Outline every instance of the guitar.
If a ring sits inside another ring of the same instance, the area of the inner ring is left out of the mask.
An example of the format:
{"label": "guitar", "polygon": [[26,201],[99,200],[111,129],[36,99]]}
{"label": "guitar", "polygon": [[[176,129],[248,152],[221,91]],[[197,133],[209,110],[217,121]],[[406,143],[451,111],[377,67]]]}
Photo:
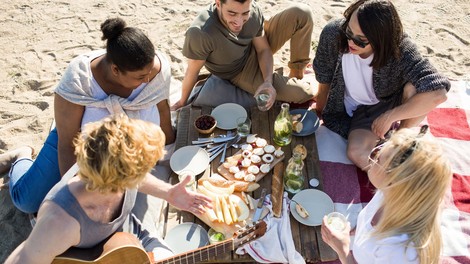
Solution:
{"label": "guitar", "polygon": [[155,263],[162,264],[179,263],[190,264],[207,260],[212,257],[230,252],[242,245],[264,235],[267,227],[265,221],[260,221],[255,224],[241,229],[236,232],[232,238],[213,245],[209,245],[162,260],[157,262],[153,262],[152,254],[145,252],[137,238],[133,234],[122,232],[118,232],[112,235],[109,239],[90,249],[71,248],[64,253],[55,258],[52,264],[112,264],[116,263],[125,264],[146,264]]}

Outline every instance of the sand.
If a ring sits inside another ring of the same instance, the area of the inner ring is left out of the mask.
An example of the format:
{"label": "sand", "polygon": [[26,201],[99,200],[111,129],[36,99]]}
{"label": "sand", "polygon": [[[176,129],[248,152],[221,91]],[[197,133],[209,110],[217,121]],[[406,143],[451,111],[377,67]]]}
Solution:
{"label": "sand", "polygon": [[[213,0],[174,1],[170,0],[113,1],[109,0],[56,1],[52,0],[33,1],[3,0],[0,9],[0,153],[22,145],[29,145],[39,150],[49,130],[53,117],[53,90],[70,60],[79,54],[103,47],[99,26],[106,18],[119,16],[126,20],[129,25],[143,29],[159,50],[167,54],[171,60],[173,79],[171,102],[179,98],[180,82],[184,77],[185,59],[181,53],[185,30],[199,11]],[[470,2],[466,0],[397,0],[395,3],[401,16],[405,30],[414,40],[423,55],[441,72],[453,80],[470,80]],[[8,190],[0,190],[0,262],[3,262],[13,249],[27,237],[31,230],[27,216],[14,208],[11,202]],[[333,0],[304,0],[313,10],[315,22],[314,32],[312,40],[315,46],[322,28],[330,19],[339,17],[351,1]],[[289,5],[293,1],[281,0],[260,1],[267,17]],[[275,66],[287,66],[289,50],[287,45],[275,55]],[[8,179],[2,177],[0,183]]]}

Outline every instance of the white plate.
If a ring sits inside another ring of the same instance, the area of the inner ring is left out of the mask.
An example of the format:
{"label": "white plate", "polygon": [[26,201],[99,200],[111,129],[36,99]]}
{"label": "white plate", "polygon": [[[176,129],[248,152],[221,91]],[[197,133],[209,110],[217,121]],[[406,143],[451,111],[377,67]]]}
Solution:
{"label": "white plate", "polygon": [[207,152],[202,148],[195,146],[186,146],[181,148],[174,152],[170,159],[170,166],[173,171],[177,174],[184,170],[189,170],[193,172],[197,175],[205,171],[209,164],[209,156]]}
{"label": "white plate", "polygon": [[[303,126],[302,130],[298,133],[294,131],[291,133],[295,136],[306,136],[310,135],[316,131],[319,127],[320,125],[320,121],[313,109],[310,112],[309,110],[305,118],[302,122]],[[290,111],[291,116],[292,115],[299,114],[303,115],[307,110],[308,109],[295,109]]]}
{"label": "white plate", "polygon": [[196,249],[205,246],[209,244],[209,240],[207,231],[199,225],[194,223],[183,223],[176,226],[169,231],[164,239],[165,241],[173,252],[176,255]]}
{"label": "white plate", "polygon": [[233,103],[226,103],[216,107],[212,110],[211,114],[217,121],[217,127],[221,129],[228,130],[235,129],[237,126],[236,120],[240,117],[247,118],[247,113],[245,109],[240,105]]}
{"label": "white plate", "polygon": [[[310,226],[316,226],[321,225],[323,217],[328,214],[334,211],[334,204],[331,198],[325,193],[321,191],[314,189],[305,189],[296,194],[292,199],[293,201],[290,201],[290,209],[292,214],[296,220],[303,224]],[[299,215],[295,209],[296,202],[292,202],[294,201],[298,202],[301,206],[305,208],[309,215],[307,218],[303,218]]]}

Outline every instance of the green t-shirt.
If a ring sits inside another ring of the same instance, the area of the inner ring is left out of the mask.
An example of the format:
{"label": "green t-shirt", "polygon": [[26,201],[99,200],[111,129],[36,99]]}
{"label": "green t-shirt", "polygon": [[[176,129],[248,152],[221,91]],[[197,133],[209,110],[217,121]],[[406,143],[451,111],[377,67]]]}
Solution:
{"label": "green t-shirt", "polygon": [[229,31],[220,21],[217,12],[215,3],[210,5],[207,10],[200,13],[186,32],[183,50],[183,55],[189,59],[202,60],[206,60],[205,66],[209,72],[223,79],[231,79],[241,72],[246,62],[251,51],[253,38],[262,36],[264,18],[258,5],[253,0],[250,12],[250,17],[243,27],[238,36]]}

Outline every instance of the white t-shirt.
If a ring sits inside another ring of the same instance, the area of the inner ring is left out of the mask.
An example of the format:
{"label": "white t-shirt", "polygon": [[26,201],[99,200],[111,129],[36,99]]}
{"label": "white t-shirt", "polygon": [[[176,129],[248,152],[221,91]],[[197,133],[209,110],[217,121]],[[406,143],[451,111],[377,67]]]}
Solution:
{"label": "white t-shirt", "polygon": [[356,232],[352,249],[355,260],[361,264],[365,263],[378,264],[384,264],[388,263],[392,264],[401,263],[399,264],[415,263],[419,263],[416,250],[412,247],[406,248],[404,243],[408,238],[407,234],[398,235],[378,240],[370,235],[375,229],[371,224],[372,219],[382,204],[383,198],[383,193],[378,191],[373,198],[364,208],[359,214],[356,228]]}
{"label": "white t-shirt", "polygon": [[358,55],[347,53],[342,56],[342,64],[343,76],[345,83],[344,105],[349,116],[352,116],[354,111],[356,110],[359,105],[373,105],[378,103],[379,101],[376,96],[373,88],[372,77],[373,70],[371,66],[369,66],[373,58],[373,54],[367,58],[363,59]]}

